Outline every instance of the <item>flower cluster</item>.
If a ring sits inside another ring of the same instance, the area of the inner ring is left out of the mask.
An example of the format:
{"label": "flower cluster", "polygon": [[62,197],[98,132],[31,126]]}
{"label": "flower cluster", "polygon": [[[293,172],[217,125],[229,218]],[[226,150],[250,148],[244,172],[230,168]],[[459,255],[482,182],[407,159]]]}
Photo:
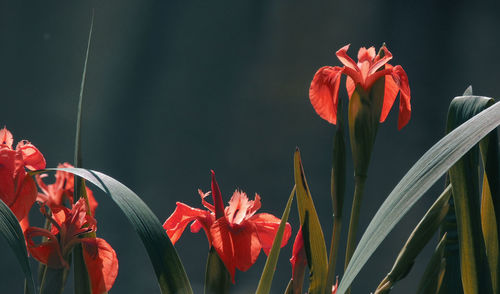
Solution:
{"label": "flower cluster", "polygon": [[[83,249],[83,256],[90,280],[93,294],[107,293],[111,288],[116,278],[118,271],[118,260],[115,252],[111,246],[103,239],[96,237],[97,223],[94,217],[97,203],[90,188],[86,188],[86,197],[80,198],[74,204],[74,175],[63,171],[56,171],[55,182],[51,184],[47,184],[43,181],[47,174],[36,175],[36,181],[27,173],[26,169],[33,171],[44,169],[46,165],[45,158],[39,150],[29,142],[24,140],[19,142],[14,150],[12,147],[13,139],[11,132],[4,128],[0,130],[0,199],[7,204],[19,220],[25,236],[28,250],[31,256],[48,267],[54,269],[68,269],[70,254],[75,245],[81,244]],[[43,228],[29,226],[28,214],[35,201],[41,205],[40,211],[48,220],[47,226]],[[72,167],[69,163],[59,164],[58,168]],[[38,244],[35,240],[42,240]],[[38,193],[37,184],[40,189]]]}

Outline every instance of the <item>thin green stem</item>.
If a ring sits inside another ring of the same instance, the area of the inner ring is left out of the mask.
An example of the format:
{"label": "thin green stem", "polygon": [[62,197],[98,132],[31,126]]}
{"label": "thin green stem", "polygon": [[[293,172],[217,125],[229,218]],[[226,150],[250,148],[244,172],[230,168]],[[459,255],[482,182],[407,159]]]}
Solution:
{"label": "thin green stem", "polygon": [[[351,212],[350,223],[349,227],[347,244],[345,260],[345,265],[344,270],[346,269],[354,252],[356,245],[356,235],[358,227],[359,219],[361,204],[364,192],[364,188],[366,180],[366,176],[355,176],[355,184],[354,197]],[[350,293],[349,289],[346,293]]]}
{"label": "thin green stem", "polygon": [[328,292],[332,285],[335,278],[335,270],[338,253],[338,249],[339,245],[342,221],[340,217],[335,216],[334,218],[332,238],[330,245],[330,249],[327,280],[327,284],[326,291]]}

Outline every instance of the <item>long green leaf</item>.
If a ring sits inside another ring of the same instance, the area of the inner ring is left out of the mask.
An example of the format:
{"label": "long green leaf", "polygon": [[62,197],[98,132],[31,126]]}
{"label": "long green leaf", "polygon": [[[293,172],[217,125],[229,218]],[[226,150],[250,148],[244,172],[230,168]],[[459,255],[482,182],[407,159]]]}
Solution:
{"label": "long green leaf", "polygon": [[384,202],[375,215],[362,237],[341,282],[337,293],[341,294],[345,292],[361,269],[380,244],[399,221],[433,184],[444,175],[448,169],[485,136],[500,124],[500,104],[495,104],[466,122],[444,137],[422,156],[397,185]]}
{"label": "long green leaf", "polygon": [[439,290],[443,280],[445,267],[445,260],[443,257],[447,234],[445,233],[438,244],[425,270],[416,293],[419,294],[436,294]]}
{"label": "long green leaf", "polygon": [[270,291],[281,247],[282,240],[285,228],[289,215],[294,194],[296,190],[296,186],[295,185],[289,197],[278,228],[271,250],[269,254],[257,288],[256,294],[268,294]]}
{"label": "long green leaf", "polygon": [[500,272],[499,268],[500,262],[499,246],[500,228],[500,168],[498,132],[495,130],[480,142],[480,148],[484,169],[481,208],[481,221],[487,255],[491,273],[493,293],[500,294]]}
{"label": "long green leaf", "polygon": [[[492,293],[492,287],[489,267],[486,257],[486,251],[481,226],[479,188],[479,150],[477,144],[450,168],[449,177],[452,186],[457,220],[458,238],[460,257],[460,265],[463,288],[465,294]],[[490,98],[475,96],[464,96],[455,98],[451,103],[448,114],[447,127],[447,132],[449,132],[487,107],[491,104],[492,99]]]}
{"label": "long green leaf", "polygon": [[[300,156],[300,152],[297,147],[294,157],[294,170],[296,189],[298,212],[299,210],[300,223],[303,224],[307,213],[309,217],[308,228],[304,228],[302,229],[309,233],[309,242],[311,253],[310,260],[308,255],[308,261],[310,269],[310,273],[309,293],[314,294],[319,293],[323,294],[326,288],[327,274],[328,269],[326,247],[324,237],[318,217],[314,205],[306,179]],[[308,243],[305,237],[304,239],[305,244]]]}
{"label": "long green leaf", "polygon": [[447,213],[449,208],[448,200],[450,199],[451,193],[451,186],[448,186],[442,194],[438,198],[420,221],[411,234],[398,256],[391,270],[386,276],[376,289],[375,294],[385,294],[389,293],[394,284],[405,277],[409,272],[415,261],[415,259],[436,232]]}
{"label": "long green leaf", "polygon": [[118,181],[105,174],[95,171],[79,168],[54,168],[46,170],[59,170],[69,172],[85,179],[95,185],[109,195],[122,211],[138,234],[142,241],[147,251],[155,271],[162,294],[168,293],[191,294],[192,289],[182,264],[175,249],[158,219],[146,204],[130,189]]}
{"label": "long green leaf", "polygon": [[[74,156],[74,166],[78,168],[82,166],[81,135],[81,129],[83,101],[83,94],[85,87],[86,75],[89,55],[92,37],[94,21],[94,11],[92,11],[92,15],[88,38],[83,70],[81,81],[77,113],[77,117],[75,137]],[[82,244],[77,244],[74,249],[72,254],[74,267],[74,294],[92,294],[92,289],[88,272],[83,256]],[[85,185],[83,180],[75,176],[74,202],[76,202],[81,197],[82,191],[85,192]],[[88,205],[88,200],[85,196],[87,203]]]}
{"label": "long green leaf", "polygon": [[26,281],[26,292],[32,294],[36,293],[34,280],[33,280],[31,268],[29,263],[25,240],[22,230],[16,217],[6,204],[0,199],[0,233],[5,239],[7,243],[14,253],[25,275]]}

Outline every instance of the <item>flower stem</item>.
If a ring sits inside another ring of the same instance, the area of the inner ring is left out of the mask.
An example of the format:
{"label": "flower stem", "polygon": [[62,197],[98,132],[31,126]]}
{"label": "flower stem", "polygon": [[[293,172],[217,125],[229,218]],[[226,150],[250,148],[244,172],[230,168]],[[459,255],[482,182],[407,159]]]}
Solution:
{"label": "flower stem", "polygon": [[335,276],[335,270],[338,253],[342,221],[340,217],[335,216],[334,218],[332,238],[330,245],[330,249],[327,280],[327,289],[331,289]]}
{"label": "flower stem", "polygon": [[[351,212],[350,223],[349,227],[347,244],[345,260],[345,265],[344,270],[346,269],[354,252],[356,245],[356,236],[359,220],[360,210],[365,186],[366,176],[361,176],[355,175],[355,184],[354,197]],[[350,293],[350,290],[346,292],[346,293]]]}

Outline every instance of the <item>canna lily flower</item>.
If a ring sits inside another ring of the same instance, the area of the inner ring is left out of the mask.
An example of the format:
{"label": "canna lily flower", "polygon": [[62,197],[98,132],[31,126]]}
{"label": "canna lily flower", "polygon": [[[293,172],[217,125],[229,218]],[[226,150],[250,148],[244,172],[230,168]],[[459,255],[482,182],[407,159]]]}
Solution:
{"label": "canna lily flower", "polygon": [[411,116],[410,91],[407,75],[400,65],[394,66],[386,63],[393,58],[391,52],[383,45],[378,55],[375,54],[375,48],[371,47],[367,49],[363,47],[358,50],[358,63],[354,62],[346,53],[350,45],[346,45],[336,52],[336,56],[344,66],[343,67],[333,66],[326,66],[319,69],[316,73],[311,84],[309,92],[310,99],[313,106],[317,113],[324,119],[333,124],[336,124],[337,118],[338,93],[340,82],[341,74],[347,75],[346,86],[349,98],[351,98],[356,88],[359,87],[369,93],[374,83],[382,77],[386,77],[383,97],[376,97],[383,99],[382,107],[380,115],[380,122],[384,122],[395,100],[398,93],[400,93],[400,99],[398,125],[399,130],[407,124]]}
{"label": "canna lily flower", "polygon": [[33,145],[27,141],[23,140],[18,143],[15,149],[12,148],[13,138],[12,133],[4,127],[0,132],[0,198],[4,203],[8,205],[22,225],[24,230],[27,225],[27,216],[29,211],[34,203],[37,196],[37,190],[35,182],[32,177],[27,175],[25,168],[31,170],[44,169],[46,164],[43,156],[39,150]]}
{"label": "canna lily flower", "polygon": [[[45,229],[34,227],[29,227],[25,232],[29,252],[35,259],[51,268],[57,269],[68,268],[69,265],[67,261],[72,250],[76,244],[82,244],[84,260],[88,271],[92,287],[92,294],[102,294],[110,290],[116,278],[118,271],[118,260],[115,252],[111,246],[103,239],[90,236],[96,231],[96,221],[92,216],[88,215],[85,201],[82,197],[73,206],[71,210],[63,206],[51,208],[53,214],[49,216],[43,205],[41,209],[42,213],[48,218],[52,225],[50,231]],[[36,237],[45,237],[45,239],[37,245],[33,239]]]}
{"label": "canna lily flower", "polygon": [[[51,209],[58,206],[63,206],[66,202],[72,204],[74,200],[74,176],[70,173],[58,170],[55,175],[55,183],[47,185],[43,180],[48,175],[46,174],[36,175],[36,181],[42,192],[38,194],[36,201],[46,204]],[[86,186],[86,192],[89,202],[91,215],[95,215],[95,210],[98,204],[93,195],[93,191]],[[58,168],[72,168],[73,166],[66,162],[58,165]]]}
{"label": "canna lily flower", "polygon": [[[233,195],[228,206],[224,208],[220,191],[212,170],[212,191],[207,193],[198,190],[201,197],[202,204],[207,210],[193,208],[181,202],[177,202],[177,208],[163,225],[172,243],[176,243],[189,223],[191,223],[191,232],[196,233],[203,228],[209,241],[209,246],[213,246],[230,274],[233,282],[236,268],[241,271],[246,271],[254,264],[261,250],[269,254],[280,222],[279,218],[267,213],[255,213],[261,206],[260,197],[257,193],[254,200],[249,200],[246,193],[236,190]],[[291,226],[287,223],[281,246],[285,246],[291,234]],[[211,192],[214,204],[208,203],[205,199]]]}

